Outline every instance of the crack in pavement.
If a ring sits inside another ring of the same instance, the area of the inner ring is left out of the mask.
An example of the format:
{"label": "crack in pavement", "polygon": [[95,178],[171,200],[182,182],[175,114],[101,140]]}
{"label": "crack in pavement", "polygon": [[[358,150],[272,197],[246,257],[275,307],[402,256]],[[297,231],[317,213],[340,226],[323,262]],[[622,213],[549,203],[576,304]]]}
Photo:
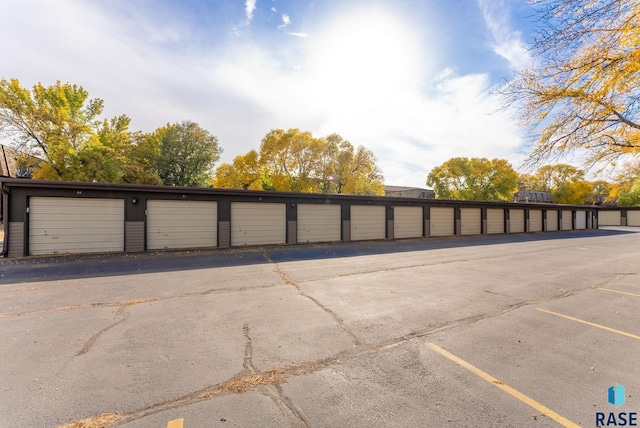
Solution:
{"label": "crack in pavement", "polygon": [[274,271],[278,274],[285,284],[293,286],[298,292],[298,294],[310,300],[323,311],[330,316],[342,331],[349,336],[350,340],[354,343],[355,346],[362,346],[367,344],[343,324],[344,320],[338,316],[335,312],[318,300],[304,292],[304,290],[284,273],[281,271],[279,264],[269,258],[265,250],[264,255],[265,259],[274,266]]}
{"label": "crack in pavement", "polygon": [[[556,295],[534,300],[518,302],[496,311],[456,320],[389,340],[376,345],[359,346],[351,350],[347,350],[325,359],[316,361],[291,364],[260,371],[255,368],[252,361],[252,350],[249,324],[243,324],[243,332],[245,339],[245,346],[242,372],[229,380],[203,389],[171,401],[155,404],[143,409],[134,410],[127,413],[116,413],[110,412],[64,425],[59,428],[104,428],[129,422],[160,412],[193,404],[231,393],[240,394],[260,387],[264,388],[276,404],[281,404],[297,417],[299,421],[307,427],[312,425],[302,412],[284,393],[280,385],[287,382],[288,378],[314,373],[330,366],[368,355],[446,330],[464,326],[486,319],[499,316],[525,306],[565,298],[576,294],[572,289]],[[103,416],[108,422],[103,424],[99,422]]]}
{"label": "crack in pavement", "polygon": [[[284,393],[281,387],[276,383],[271,384],[265,383],[262,388],[266,393],[279,408],[284,408],[295,417],[298,422],[304,427],[309,427],[310,423],[303,413]],[[243,367],[252,375],[259,375],[259,373],[254,366],[252,358],[252,341],[250,335],[250,328],[246,322],[243,326],[243,331],[245,338],[245,354],[243,363]]]}
{"label": "crack in pavement", "polygon": [[[450,321],[372,345],[366,345],[361,343],[353,349],[340,352],[331,357],[322,360],[286,365],[258,371],[253,364],[253,351],[249,325],[245,323],[243,329],[245,344],[243,360],[243,370],[236,376],[226,381],[183,396],[177,399],[155,404],[143,409],[139,409],[120,414],[105,413],[86,420],[90,423],[83,425],[66,425],[70,427],[106,427],[136,420],[166,410],[173,409],[212,399],[218,396],[234,393],[240,394],[251,390],[260,389],[269,396],[280,409],[286,408],[303,427],[312,425],[301,410],[285,395],[281,385],[287,382],[289,378],[310,374],[331,366],[364,356],[369,355],[437,333],[447,330],[466,326],[482,320],[500,316],[523,307],[566,298],[593,287],[588,287],[583,289],[563,290],[558,294],[538,299],[518,302],[488,313],[479,314],[456,320]],[[271,261],[275,266],[274,270],[286,284],[296,287],[301,294],[309,298],[295,283],[282,272],[279,266]],[[615,273],[613,279],[608,280],[605,284],[611,283],[621,277],[629,275],[639,275],[636,273]],[[95,421],[107,414],[109,422],[101,425]],[[315,299],[311,299],[321,308],[326,311]],[[119,312],[124,317],[124,305]],[[121,320],[109,327],[110,329],[124,320]]]}
{"label": "crack in pavement", "polygon": [[74,356],[79,356],[87,353],[92,347],[100,336],[109,330],[126,321],[130,314],[125,312],[126,305],[122,305],[116,313],[116,317],[121,317],[121,319],[104,328],[92,336]]}
{"label": "crack in pavement", "polygon": [[242,328],[245,339],[245,348],[243,360],[243,369],[240,374],[229,380],[173,400],[153,405],[143,409],[134,410],[127,413],[106,412],[94,417],[68,423],[60,426],[59,428],[104,428],[133,421],[160,412],[208,400],[215,397],[233,393],[240,394],[261,387],[279,408],[285,407],[303,427],[309,427],[310,423],[299,408],[285,395],[279,385],[286,382],[289,377],[311,373],[322,369],[330,365],[333,361],[328,359],[312,362],[304,362],[297,364],[291,364],[260,371],[255,368],[252,361],[252,350],[249,325],[245,323]]}
{"label": "crack in pavement", "polygon": [[203,291],[188,292],[177,295],[144,299],[138,300],[119,302],[106,302],[82,304],[59,307],[40,309],[36,310],[10,313],[4,313],[0,314],[0,319],[5,318],[35,315],[46,313],[85,309],[99,307],[116,307],[133,305],[177,299],[202,295],[202,296],[246,291],[276,287],[278,284],[248,287],[237,287],[221,289],[211,289]]}

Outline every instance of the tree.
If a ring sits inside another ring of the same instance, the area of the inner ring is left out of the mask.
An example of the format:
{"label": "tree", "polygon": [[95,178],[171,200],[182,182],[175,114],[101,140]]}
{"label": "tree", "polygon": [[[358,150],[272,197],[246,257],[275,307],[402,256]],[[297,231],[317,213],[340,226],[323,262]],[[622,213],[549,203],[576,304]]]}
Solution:
{"label": "tree", "polygon": [[308,192],[313,192],[317,187],[316,177],[317,167],[316,157],[317,153],[317,146],[310,132],[304,132],[297,129],[291,129],[287,131],[277,129],[269,132],[262,140],[260,148],[260,163],[268,173],[269,183],[265,183],[267,187],[273,187],[269,190]]}
{"label": "tree", "polygon": [[622,193],[618,195],[617,204],[620,206],[640,206],[640,178],[635,179],[627,191]]}
{"label": "tree", "polygon": [[203,187],[208,185],[210,180],[213,166],[218,159],[222,151],[218,144],[217,138],[194,122],[185,121],[179,124],[169,124],[155,131],[152,140],[159,141],[159,152],[157,156],[156,165],[158,175],[165,185]]}
{"label": "tree", "polygon": [[550,192],[555,203],[568,204],[584,204],[593,190],[593,185],[585,180],[585,175],[584,171],[570,165],[562,164],[548,165],[539,168],[534,175],[523,175],[519,180],[520,188]]}
{"label": "tree", "polygon": [[528,128],[535,145],[528,161],[535,165],[573,151],[586,152],[585,164],[589,166],[601,161],[612,162],[621,157],[640,154],[640,72],[640,4],[635,0],[539,0],[534,2],[538,7],[539,30],[534,38],[531,51],[535,57],[534,65],[518,72],[513,80],[501,90],[507,105],[517,106],[521,120]]}
{"label": "tree", "polygon": [[254,150],[253,150],[244,155],[239,155],[235,157],[232,164],[226,163],[221,164],[216,170],[215,175],[215,187],[232,189],[253,190],[263,190],[263,183],[262,170],[259,163],[259,154]]}
{"label": "tree", "polygon": [[253,150],[244,155],[237,156],[231,164],[226,163],[219,166],[216,171],[215,186],[225,188],[270,190],[321,193],[346,193],[376,195],[384,194],[383,178],[374,155],[371,151],[361,146],[355,149],[352,144],[335,133],[323,138],[314,138],[311,133],[294,128],[288,130],[276,129],[269,132],[262,140],[259,153]]}
{"label": "tree", "polygon": [[35,168],[33,177],[57,180],[73,180],[80,162],[79,153],[84,150],[88,151],[85,155],[85,162],[90,161],[92,157],[89,152],[96,149],[96,145],[94,128],[98,115],[102,113],[103,103],[100,99],[89,100],[87,92],[80,86],[57,82],[56,85],[46,87],[39,83],[30,91],[22,87],[17,79],[1,79],[0,84],[0,132],[13,140],[21,151],[41,158],[45,161]]}
{"label": "tree", "polygon": [[621,170],[619,174],[616,178],[611,190],[609,200],[614,202],[620,206],[636,206],[640,205],[640,161],[637,162],[627,163]]}
{"label": "tree", "polygon": [[157,163],[160,156],[160,136],[156,133],[150,133],[134,132],[130,134],[131,140],[131,145],[127,153],[127,157],[129,161],[125,164],[123,181],[126,183],[131,183],[157,185],[162,185],[163,183],[159,175],[158,170]]}
{"label": "tree", "polygon": [[517,188],[517,174],[506,160],[502,159],[472,158],[459,157],[450,159],[432,170],[427,177],[427,185],[433,187],[437,198],[471,200],[482,200],[486,201],[497,200],[511,201]]}
{"label": "tree", "polygon": [[595,205],[601,205],[610,202],[610,197],[613,187],[613,186],[610,182],[603,180],[597,180],[590,183],[592,189],[590,194],[586,198],[586,202]]}
{"label": "tree", "polygon": [[382,173],[377,165],[377,159],[371,151],[360,145],[354,152],[354,147],[347,141],[340,141],[339,145],[340,149],[338,153],[335,173],[338,181],[337,186],[338,193],[372,195],[384,195],[384,186]]}

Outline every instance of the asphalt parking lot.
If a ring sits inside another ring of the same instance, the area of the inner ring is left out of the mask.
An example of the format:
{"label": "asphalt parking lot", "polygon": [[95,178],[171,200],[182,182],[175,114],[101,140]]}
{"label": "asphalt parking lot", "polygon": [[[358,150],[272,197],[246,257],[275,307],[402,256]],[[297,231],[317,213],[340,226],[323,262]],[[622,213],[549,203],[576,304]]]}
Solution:
{"label": "asphalt parking lot", "polygon": [[[0,260],[0,427],[112,426],[133,427],[166,427],[169,421],[182,419],[185,428],[225,426],[242,427],[515,427],[596,426],[598,413],[618,419],[640,410],[640,229],[612,228],[602,230],[438,239],[128,255],[102,255]],[[624,397],[609,404],[608,389],[617,384],[624,387]]]}

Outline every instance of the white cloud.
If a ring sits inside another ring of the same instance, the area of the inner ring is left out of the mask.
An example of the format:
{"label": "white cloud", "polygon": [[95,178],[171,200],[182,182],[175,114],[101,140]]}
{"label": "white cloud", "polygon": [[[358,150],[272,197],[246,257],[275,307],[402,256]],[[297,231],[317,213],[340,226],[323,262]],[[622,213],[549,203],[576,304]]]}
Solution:
{"label": "white cloud", "polygon": [[531,59],[526,44],[522,39],[522,33],[512,29],[509,21],[508,8],[503,0],[477,0],[480,8],[482,12],[485,24],[493,37],[492,48],[496,54],[506,59],[513,69],[521,69],[531,63]]}
{"label": "white cloud", "polygon": [[225,161],[259,146],[261,138],[271,129],[297,127],[321,136],[336,132],[356,145],[364,145],[376,152],[388,184],[423,186],[429,170],[453,156],[478,156],[507,158],[516,166],[522,158],[519,132],[507,114],[498,112],[498,101],[488,94],[491,84],[485,74],[460,75],[455,69],[432,65],[439,62],[437,50],[419,40],[415,31],[393,16],[371,9],[343,15],[312,28],[312,37],[300,37],[305,33],[288,33],[297,36],[275,49],[260,43],[261,39],[233,38],[220,48],[207,51],[195,49],[167,49],[166,45],[190,36],[186,27],[171,20],[171,25],[135,25],[84,2],[75,0],[41,1],[9,2],[7,16],[30,16],[28,21],[7,20],[0,30],[0,39],[9,40],[14,34],[23,34],[19,43],[8,44],[3,52],[3,77],[18,77],[26,87],[36,83],[52,84],[59,79],[84,86],[92,96],[105,99],[107,117],[125,113],[132,118],[132,128],[150,131],[167,123],[189,119],[199,123],[219,138]]}
{"label": "white cloud", "polygon": [[[427,173],[434,167],[454,156],[508,158],[516,167],[523,157],[518,151],[522,141],[509,115],[499,111],[499,101],[488,93],[491,87],[487,74],[457,75],[454,69],[430,70],[420,59],[424,49],[415,39],[410,31],[388,16],[372,13],[368,15],[360,14],[358,21],[346,16],[304,42],[300,67],[293,70],[266,50],[256,45],[246,46],[214,70],[214,80],[222,83],[239,97],[250,100],[268,114],[271,127],[296,127],[312,131],[316,135],[326,135],[336,132],[356,145],[362,144],[376,152],[387,183],[424,186]],[[425,81],[425,75],[434,76]]]}
{"label": "white cloud", "polygon": [[282,24],[277,27],[278,29],[282,29],[287,27],[290,23],[291,21],[289,15],[285,14],[281,14]]}
{"label": "white cloud", "polygon": [[245,2],[245,6],[246,24],[250,24],[253,19],[254,15],[253,14],[256,8],[256,6],[257,0],[246,0]]}

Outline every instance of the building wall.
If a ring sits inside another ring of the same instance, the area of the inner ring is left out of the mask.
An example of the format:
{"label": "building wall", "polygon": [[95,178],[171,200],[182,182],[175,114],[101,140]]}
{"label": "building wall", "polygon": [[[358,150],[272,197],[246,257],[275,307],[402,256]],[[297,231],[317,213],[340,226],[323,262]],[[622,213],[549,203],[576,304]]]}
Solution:
{"label": "building wall", "polygon": [[[2,179],[5,220],[5,240],[2,254],[17,257],[37,253],[80,252],[88,248],[69,246],[71,232],[65,232],[70,220],[92,224],[83,231],[83,240],[98,244],[88,250],[92,252],[122,251],[131,252],[159,249],[209,247],[227,248],[231,246],[280,244],[294,244],[299,242],[348,241],[367,239],[388,239],[408,237],[430,237],[475,234],[525,232],[525,209],[532,209],[530,204],[499,202],[424,200],[368,196],[311,194],[112,184],[53,182],[21,179]],[[67,201],[75,207],[72,212],[55,213],[58,237],[49,249],[39,245],[37,234],[50,237],[51,216],[44,214],[37,205],[48,202]],[[120,226],[107,230],[98,222],[90,223],[97,213],[86,209],[96,201],[118,201]],[[572,211],[585,211],[591,217],[599,208],[545,205],[537,204],[535,210],[562,210],[563,224],[572,226]],[[106,232],[118,241],[117,248],[100,244]],[[149,236],[155,231],[167,236],[159,240]],[[58,248],[55,242],[67,242],[67,246]],[[631,214],[632,223],[636,223],[636,216]]]}

